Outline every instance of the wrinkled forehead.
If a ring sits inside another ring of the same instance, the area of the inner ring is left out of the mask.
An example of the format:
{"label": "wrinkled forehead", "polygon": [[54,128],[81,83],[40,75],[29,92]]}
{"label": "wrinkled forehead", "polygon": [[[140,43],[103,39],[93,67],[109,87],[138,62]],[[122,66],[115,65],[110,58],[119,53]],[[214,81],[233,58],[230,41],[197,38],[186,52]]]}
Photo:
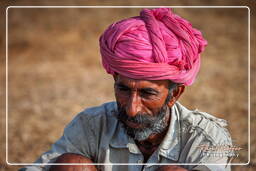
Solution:
{"label": "wrinkled forehead", "polygon": [[115,84],[126,86],[132,88],[147,88],[145,87],[152,88],[162,88],[164,89],[169,87],[170,83],[170,81],[168,80],[151,80],[135,79],[124,76],[119,74],[115,74],[114,76]]}

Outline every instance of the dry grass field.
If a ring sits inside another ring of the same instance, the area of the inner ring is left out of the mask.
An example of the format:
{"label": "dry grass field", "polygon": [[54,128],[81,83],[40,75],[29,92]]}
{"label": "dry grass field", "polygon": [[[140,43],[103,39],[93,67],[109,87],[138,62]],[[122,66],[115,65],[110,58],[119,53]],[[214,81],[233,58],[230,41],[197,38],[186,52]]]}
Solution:
{"label": "dry grass field", "polygon": [[[77,113],[86,108],[114,100],[113,89],[113,81],[111,76],[105,73],[101,65],[98,42],[98,38],[107,26],[115,21],[139,14],[140,8],[78,8],[44,8],[9,8],[8,13],[8,122],[8,163],[31,163],[42,153],[48,150],[52,144],[61,136],[65,125],[71,121]],[[192,22],[193,26],[201,30],[208,41],[208,45],[202,56],[202,66],[196,81],[192,86],[186,88],[184,94],[179,101],[191,110],[196,108],[227,120],[229,124],[228,128],[236,145],[242,148],[238,157],[232,161],[236,163],[246,163],[248,159],[248,55],[248,8],[242,8],[175,8],[173,11]],[[1,40],[0,73],[1,85],[0,95],[1,101],[0,105],[1,111],[0,170],[16,170],[21,166],[8,166],[5,162],[5,65],[5,38],[4,31],[5,27],[4,18],[4,4],[2,4],[1,29]],[[253,22],[251,36],[252,49],[251,66],[251,90],[255,93],[255,77],[256,72],[255,59],[255,24]],[[251,135],[251,165],[244,167],[234,166],[232,170],[256,170],[256,137]],[[255,130],[255,110],[256,103],[255,94],[251,98],[251,128]],[[8,5],[53,5],[47,2],[35,3],[27,3],[21,0]],[[251,10],[255,13],[256,2],[252,4]],[[173,5],[166,2],[162,4],[146,4],[149,5]],[[178,4],[175,0],[175,5],[187,5],[184,1]],[[138,5],[128,1],[126,5]],[[80,4],[69,4],[66,1],[66,5],[76,5]],[[213,1],[209,0],[209,4],[213,5]],[[56,2],[54,5],[61,5]],[[232,5],[242,5],[238,3]]]}

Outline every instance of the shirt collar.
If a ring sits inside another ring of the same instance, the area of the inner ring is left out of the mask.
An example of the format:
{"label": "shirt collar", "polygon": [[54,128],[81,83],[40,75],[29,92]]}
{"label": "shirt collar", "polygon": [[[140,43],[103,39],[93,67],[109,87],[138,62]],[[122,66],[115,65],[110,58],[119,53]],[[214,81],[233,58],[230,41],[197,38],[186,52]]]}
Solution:
{"label": "shirt collar", "polygon": [[160,146],[159,150],[159,154],[162,155],[162,156],[172,160],[177,161],[179,157],[181,145],[180,142],[180,128],[179,119],[180,121],[179,115],[179,111],[176,104],[174,104],[171,109],[171,119],[169,128],[167,133],[163,141]]}
{"label": "shirt collar", "polygon": [[[170,125],[168,129],[168,131],[164,139],[159,148],[159,154],[164,157],[172,160],[177,161],[179,157],[180,149],[180,137],[179,112],[175,103],[171,109],[171,118]],[[133,139],[128,136],[124,127],[122,123],[118,122],[117,128],[110,142],[110,146],[114,147],[115,148],[128,148],[130,152],[138,154],[139,153],[141,153],[134,141]]]}
{"label": "shirt collar", "polygon": [[119,122],[118,121],[118,125],[113,137],[112,138],[110,142],[110,146],[116,148],[128,148],[131,153],[137,154],[141,154],[140,150],[139,149],[132,138],[128,136],[124,127],[123,123]]}
{"label": "shirt collar", "polygon": [[[124,127],[123,123],[122,123],[118,121],[117,124],[117,126],[114,134],[110,142],[110,144],[112,147],[119,148],[127,148],[127,145],[129,141],[129,137],[126,133],[126,131]],[[117,111],[115,111],[116,114],[115,115],[117,118]]]}

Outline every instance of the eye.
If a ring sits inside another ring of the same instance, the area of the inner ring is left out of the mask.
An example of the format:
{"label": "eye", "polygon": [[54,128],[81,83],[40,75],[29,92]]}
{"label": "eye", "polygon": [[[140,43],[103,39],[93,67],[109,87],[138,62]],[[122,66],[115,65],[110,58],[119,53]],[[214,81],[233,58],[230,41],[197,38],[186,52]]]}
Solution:
{"label": "eye", "polygon": [[118,87],[118,90],[121,91],[129,91],[130,89],[126,87]]}
{"label": "eye", "polygon": [[116,84],[115,87],[118,91],[121,91],[126,92],[130,91],[130,88],[123,85],[120,85]]}
{"label": "eye", "polygon": [[141,96],[146,97],[154,97],[158,95],[159,94],[155,91],[150,89],[143,89],[139,92],[141,92]]}

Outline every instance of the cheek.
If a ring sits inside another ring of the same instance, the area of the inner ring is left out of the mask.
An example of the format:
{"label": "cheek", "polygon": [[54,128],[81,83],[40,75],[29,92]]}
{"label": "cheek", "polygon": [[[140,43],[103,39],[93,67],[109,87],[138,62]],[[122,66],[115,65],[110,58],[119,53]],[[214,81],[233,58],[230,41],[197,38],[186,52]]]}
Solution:
{"label": "cheek", "polygon": [[165,103],[165,101],[166,97],[160,97],[156,98],[153,98],[149,100],[147,99],[143,99],[142,102],[143,106],[147,108],[146,109],[148,113],[152,113],[154,114],[158,113],[161,108],[162,108]]}
{"label": "cheek", "polygon": [[152,98],[148,99],[144,99],[142,100],[144,105],[148,107],[148,109],[153,110],[154,112],[159,109],[162,108],[165,103],[167,96],[168,95],[163,94],[162,95]]}
{"label": "cheek", "polygon": [[145,106],[149,109],[154,112],[163,106],[165,101],[161,99],[157,99],[153,100],[143,100],[143,102],[144,106]]}

